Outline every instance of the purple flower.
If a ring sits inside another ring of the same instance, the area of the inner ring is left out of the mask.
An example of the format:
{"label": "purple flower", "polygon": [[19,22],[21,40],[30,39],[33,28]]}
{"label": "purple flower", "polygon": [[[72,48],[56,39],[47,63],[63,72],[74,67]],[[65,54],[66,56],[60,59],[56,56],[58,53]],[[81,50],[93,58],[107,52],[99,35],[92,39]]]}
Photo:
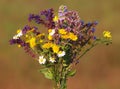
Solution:
{"label": "purple flower", "polygon": [[91,29],[92,33],[94,33],[96,29],[94,28]]}
{"label": "purple flower", "polygon": [[38,24],[44,23],[44,22],[40,17],[39,15],[31,14],[30,13],[28,20],[28,21],[32,21],[33,20]]}
{"label": "purple flower", "polygon": [[37,34],[37,31],[35,31],[39,29],[38,28],[34,26],[35,27],[29,27],[31,26],[27,25],[23,28],[22,33],[25,34],[26,34],[26,32],[31,30],[34,29],[33,32]]}

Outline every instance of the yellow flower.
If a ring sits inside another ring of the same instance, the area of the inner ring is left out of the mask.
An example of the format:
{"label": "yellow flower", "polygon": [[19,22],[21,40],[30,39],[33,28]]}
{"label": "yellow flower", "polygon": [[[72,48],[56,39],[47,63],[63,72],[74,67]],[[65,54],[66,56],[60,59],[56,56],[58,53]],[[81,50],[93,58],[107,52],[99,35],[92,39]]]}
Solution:
{"label": "yellow flower", "polygon": [[50,35],[48,35],[48,39],[51,40],[54,38]]}
{"label": "yellow flower", "polygon": [[59,45],[53,44],[52,49],[54,53],[58,53],[59,52],[59,48],[61,47],[57,46]]}
{"label": "yellow flower", "polygon": [[34,48],[34,47],[36,44],[36,39],[37,38],[33,37],[29,40],[30,47],[33,48]]}
{"label": "yellow flower", "polygon": [[61,35],[61,38],[66,39],[70,38],[67,36],[69,35]]}
{"label": "yellow flower", "polygon": [[57,22],[58,20],[58,16],[55,16],[53,19],[54,22]]}
{"label": "yellow flower", "polygon": [[111,33],[112,32],[106,31],[103,32],[103,37],[110,39],[112,38]]}
{"label": "yellow flower", "polygon": [[45,43],[42,47],[42,48],[46,48],[47,49],[51,48],[53,44],[51,43]]}
{"label": "yellow flower", "polygon": [[70,32],[68,35],[71,40],[76,41],[78,39],[77,35],[74,35],[74,34]]}
{"label": "yellow flower", "polygon": [[17,34],[21,32],[21,29],[18,29],[17,32]]}
{"label": "yellow flower", "polygon": [[67,31],[64,29],[59,29],[59,33],[63,35],[67,34]]}

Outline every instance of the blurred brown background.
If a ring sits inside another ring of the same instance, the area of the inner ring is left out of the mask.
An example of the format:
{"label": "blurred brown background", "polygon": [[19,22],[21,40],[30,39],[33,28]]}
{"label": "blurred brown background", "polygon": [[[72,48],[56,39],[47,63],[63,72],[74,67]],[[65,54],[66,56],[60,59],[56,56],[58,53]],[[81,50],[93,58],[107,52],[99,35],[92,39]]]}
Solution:
{"label": "blurred brown background", "polygon": [[11,37],[15,34],[15,32],[18,28],[22,28],[28,22],[27,19],[29,13],[39,13],[39,11],[53,7],[57,13],[58,8],[61,4],[66,5],[68,6],[69,10],[74,10],[78,11],[81,18],[82,19],[86,22],[97,20],[100,23],[97,27],[96,35],[101,35],[103,30],[108,30],[112,32],[113,40],[113,44],[109,46],[101,45],[98,46],[93,49],[85,56],[81,59],[80,63],[76,66],[77,70],[77,74],[72,79],[71,77],[68,81],[68,89],[120,89],[120,0],[0,0],[0,89],[52,89],[52,85],[51,81],[44,78],[42,74],[37,71],[40,67],[39,63],[24,53],[24,50],[20,48],[20,49],[15,46],[10,46],[8,42]]}

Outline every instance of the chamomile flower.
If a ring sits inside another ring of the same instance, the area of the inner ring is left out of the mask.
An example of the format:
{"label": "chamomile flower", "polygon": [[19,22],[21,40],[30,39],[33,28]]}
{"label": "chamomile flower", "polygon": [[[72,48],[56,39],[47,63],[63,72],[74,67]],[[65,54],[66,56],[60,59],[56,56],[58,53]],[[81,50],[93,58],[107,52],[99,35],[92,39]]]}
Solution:
{"label": "chamomile flower", "polygon": [[39,56],[39,60],[38,60],[40,64],[45,64],[46,60],[43,56]]}
{"label": "chamomile flower", "polygon": [[59,51],[57,55],[58,57],[62,57],[66,54],[65,51]]}
{"label": "chamomile flower", "polygon": [[54,60],[56,59],[52,57],[51,56],[49,61],[53,63],[57,61]]}

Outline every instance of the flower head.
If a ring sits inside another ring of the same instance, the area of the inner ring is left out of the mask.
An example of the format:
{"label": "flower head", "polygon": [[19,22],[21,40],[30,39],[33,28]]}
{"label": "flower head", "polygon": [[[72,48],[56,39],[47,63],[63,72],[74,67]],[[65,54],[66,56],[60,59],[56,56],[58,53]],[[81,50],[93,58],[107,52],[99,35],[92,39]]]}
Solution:
{"label": "flower head", "polygon": [[112,38],[111,33],[112,32],[106,31],[103,32],[103,37],[110,39]]}
{"label": "flower head", "polygon": [[65,51],[59,51],[57,55],[58,57],[62,57],[66,54]]}
{"label": "flower head", "polygon": [[46,60],[43,56],[39,56],[39,63],[41,64],[45,64]]}
{"label": "flower head", "polygon": [[34,47],[36,44],[36,39],[37,38],[33,37],[29,40],[30,47],[33,48],[34,48]]}
{"label": "flower head", "polygon": [[78,39],[77,35],[72,34],[74,33],[69,33],[68,35],[71,40],[76,41]]}
{"label": "flower head", "polygon": [[17,30],[17,35],[13,36],[13,39],[17,39],[23,35],[22,30],[20,29]]}
{"label": "flower head", "polygon": [[53,63],[57,61],[54,60],[56,59],[52,57],[51,56],[49,61]]}
{"label": "flower head", "polygon": [[52,49],[54,53],[58,53],[59,52],[59,48],[61,47],[57,46],[59,45],[53,44]]}
{"label": "flower head", "polygon": [[51,48],[53,44],[51,43],[44,43],[46,44],[42,45],[42,48],[46,48],[47,49]]}
{"label": "flower head", "polygon": [[64,29],[59,29],[59,33],[61,34],[65,34],[63,35],[67,34],[67,31]]}

